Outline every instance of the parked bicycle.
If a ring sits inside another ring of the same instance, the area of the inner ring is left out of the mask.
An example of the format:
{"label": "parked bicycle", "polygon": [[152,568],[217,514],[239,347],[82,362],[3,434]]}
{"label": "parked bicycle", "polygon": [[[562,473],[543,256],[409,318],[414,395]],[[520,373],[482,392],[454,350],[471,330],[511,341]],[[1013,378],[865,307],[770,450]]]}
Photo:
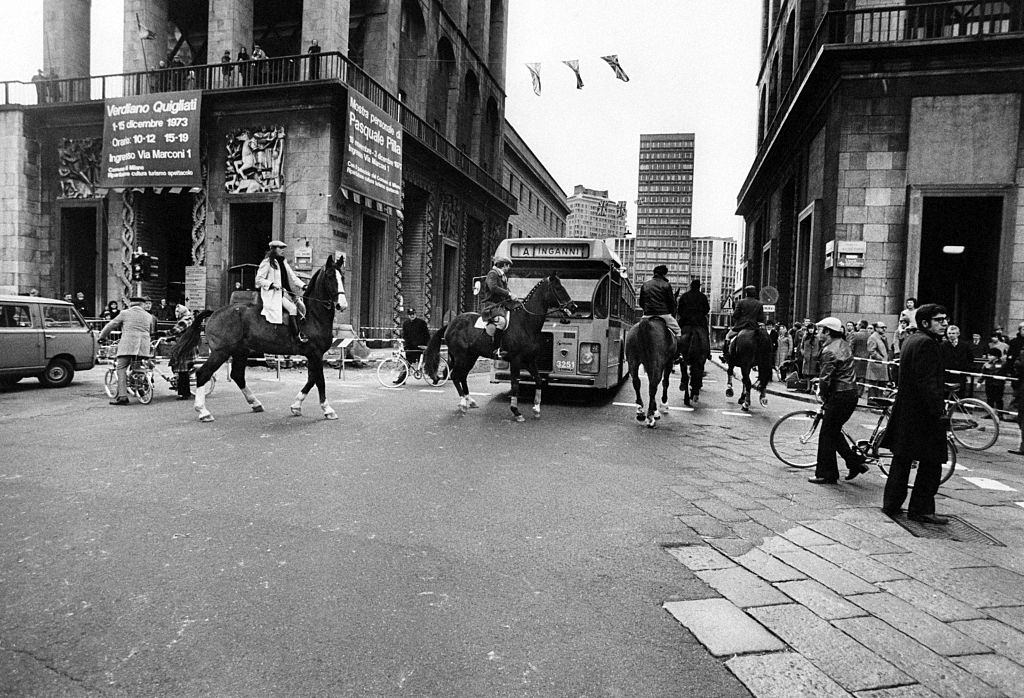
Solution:
{"label": "parked bicycle", "polygon": [[[440,357],[437,371],[436,380],[427,374],[423,367],[424,355],[422,351],[418,360],[415,365],[409,362],[404,353],[404,342],[399,338],[395,343],[395,349],[392,356],[381,361],[377,368],[376,376],[382,386],[391,388],[404,385],[411,374],[414,378],[421,379],[433,386],[442,386],[448,381],[450,370],[445,358]],[[421,351],[427,347],[420,346]]]}
{"label": "parked bicycle", "polygon": [[[818,431],[823,415],[823,406],[815,410],[799,410],[785,415],[778,419],[771,429],[769,440],[772,451],[783,463],[795,468],[813,468],[817,462]],[[878,412],[878,418],[869,438],[854,440],[844,428],[842,433],[852,449],[863,456],[867,464],[874,463],[888,477],[893,453],[881,446],[894,400],[888,397],[868,398],[868,407]],[[954,474],[957,460],[957,449],[952,437],[952,432],[947,432],[947,460],[943,463],[940,483],[944,483]],[[916,460],[911,467],[916,470]]]}
{"label": "parked bicycle", "polygon": [[979,399],[959,396],[960,383],[946,383],[946,413],[950,420],[950,433],[957,443],[969,450],[980,451],[989,448],[997,442],[1000,432],[1000,423],[998,414],[991,406]]}

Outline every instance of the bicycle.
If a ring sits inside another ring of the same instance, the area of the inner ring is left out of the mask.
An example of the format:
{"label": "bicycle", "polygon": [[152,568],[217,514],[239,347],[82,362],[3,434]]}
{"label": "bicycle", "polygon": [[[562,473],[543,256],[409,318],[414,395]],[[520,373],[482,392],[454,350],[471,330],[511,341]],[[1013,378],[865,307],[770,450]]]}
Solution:
{"label": "bicycle", "polygon": [[945,383],[946,395],[946,414],[950,419],[950,433],[955,441],[968,450],[977,451],[988,449],[997,442],[1000,432],[1000,423],[998,413],[985,402],[976,398],[959,397],[960,383]]}
{"label": "bicycle", "polygon": [[[799,410],[785,415],[778,419],[771,429],[769,440],[774,455],[785,464],[795,468],[810,468],[817,464],[818,429],[824,414],[822,405],[816,410]],[[866,439],[854,440],[843,428],[842,433],[852,450],[865,458],[865,464],[876,464],[883,474],[888,478],[893,453],[881,446],[894,399],[887,397],[877,397],[868,399],[868,407],[879,411],[879,416],[870,436]],[[951,432],[947,431],[947,460],[943,463],[940,484],[949,480],[955,470],[957,459],[957,450]],[[911,467],[916,470],[916,460]]]}
{"label": "bicycle", "polygon": [[[393,354],[379,363],[376,373],[378,380],[382,386],[390,388],[401,386],[405,384],[410,374],[416,378],[421,379],[433,386],[442,386],[448,381],[450,370],[446,361],[443,357],[439,357],[436,381],[427,375],[424,369],[424,359],[425,351],[421,351],[420,356],[415,365],[409,362],[404,353],[404,341],[396,340]],[[427,349],[421,346],[421,350]]]}
{"label": "bicycle", "polygon": [[[155,384],[154,375],[155,362],[151,358],[135,356],[128,368],[126,386],[127,392],[143,404],[148,404],[152,401]],[[112,366],[107,370],[104,379],[104,389],[107,396],[111,398],[116,398],[118,384],[116,367]]]}

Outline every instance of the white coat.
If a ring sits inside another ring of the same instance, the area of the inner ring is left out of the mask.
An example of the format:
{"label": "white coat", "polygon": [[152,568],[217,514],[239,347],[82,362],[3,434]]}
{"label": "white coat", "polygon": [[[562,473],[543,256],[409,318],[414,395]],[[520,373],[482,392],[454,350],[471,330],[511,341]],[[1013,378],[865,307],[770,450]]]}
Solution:
{"label": "white coat", "polygon": [[276,268],[270,264],[270,258],[266,256],[260,264],[256,274],[255,283],[260,292],[263,308],[261,313],[269,323],[280,324],[284,322],[283,311],[284,305],[292,305],[292,299],[288,299],[285,304],[282,286],[282,267],[287,277],[291,291],[297,295],[301,294],[304,285],[292,270],[285,259],[280,259]]}

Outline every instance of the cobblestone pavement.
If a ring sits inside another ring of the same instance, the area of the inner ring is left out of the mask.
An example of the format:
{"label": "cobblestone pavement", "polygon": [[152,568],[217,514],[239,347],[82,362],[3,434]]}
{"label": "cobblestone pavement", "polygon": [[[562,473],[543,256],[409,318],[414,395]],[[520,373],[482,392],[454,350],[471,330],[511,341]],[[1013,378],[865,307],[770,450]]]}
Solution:
{"label": "cobblestone pavement", "polygon": [[[1017,428],[1010,423],[994,448],[978,454],[961,449],[956,474],[940,489],[937,512],[952,515],[992,536],[965,542],[934,537],[949,534],[942,526],[917,526],[926,537],[917,537],[879,511],[884,478],[878,469],[839,486],[816,486],[805,482],[811,471],[789,469],[771,456],[767,446],[767,415],[754,414],[748,439],[724,423],[707,423],[703,430],[682,435],[688,446],[713,456],[681,465],[679,484],[670,488],[680,497],[677,516],[686,535],[666,550],[708,585],[705,597],[668,600],[663,607],[727,665],[755,696],[1023,696],[1024,686],[1024,459],[1005,453],[1017,444]],[[869,434],[875,417],[859,410],[847,425],[851,433]],[[796,401],[771,397],[771,416],[801,407]]]}

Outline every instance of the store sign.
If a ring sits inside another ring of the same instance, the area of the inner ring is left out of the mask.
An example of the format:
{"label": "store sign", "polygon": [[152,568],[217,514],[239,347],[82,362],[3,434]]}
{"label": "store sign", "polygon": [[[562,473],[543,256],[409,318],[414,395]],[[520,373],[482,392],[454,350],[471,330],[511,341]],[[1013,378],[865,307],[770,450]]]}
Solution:
{"label": "store sign", "polygon": [[351,88],[348,92],[348,110],[341,186],[349,191],[365,196],[373,200],[398,209],[402,208],[402,128],[399,122]]}
{"label": "store sign", "polygon": [[200,311],[206,307],[207,266],[191,265],[185,267],[185,293],[187,305],[192,311]]}
{"label": "store sign", "polygon": [[200,125],[201,91],[179,91],[105,100],[101,177],[101,187],[202,187],[200,164]]}
{"label": "store sign", "polygon": [[591,247],[589,243],[569,244],[535,243],[511,243],[510,248],[511,257],[523,259],[589,259]]}

